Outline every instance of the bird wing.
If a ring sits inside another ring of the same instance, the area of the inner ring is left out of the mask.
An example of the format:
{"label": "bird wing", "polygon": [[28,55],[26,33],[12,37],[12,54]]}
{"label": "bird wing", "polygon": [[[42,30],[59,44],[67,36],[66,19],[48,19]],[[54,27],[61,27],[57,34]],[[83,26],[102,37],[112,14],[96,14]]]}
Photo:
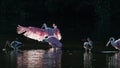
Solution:
{"label": "bird wing", "polygon": [[120,45],[120,39],[119,39],[115,41],[116,45]]}
{"label": "bird wing", "polygon": [[[46,30],[47,29],[43,29],[35,27],[25,27],[18,25],[17,30],[18,35],[19,34],[23,34],[24,36],[35,40],[42,41],[44,40],[47,35],[48,37],[48,34]],[[54,32],[54,37],[56,37],[59,41],[61,39],[61,35],[59,29],[56,29]]]}
{"label": "bird wing", "polygon": [[45,29],[41,29],[36,27],[28,27],[18,26],[17,28],[17,32],[18,34],[22,34],[26,37],[36,40],[40,41],[44,41],[43,40],[47,35],[47,31],[46,33]]}

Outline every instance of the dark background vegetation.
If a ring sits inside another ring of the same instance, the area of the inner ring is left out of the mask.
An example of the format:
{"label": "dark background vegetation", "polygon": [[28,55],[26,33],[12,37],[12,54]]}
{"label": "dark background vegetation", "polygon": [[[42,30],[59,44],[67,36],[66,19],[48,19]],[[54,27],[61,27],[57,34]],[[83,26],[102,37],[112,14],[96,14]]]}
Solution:
{"label": "dark background vegetation", "polygon": [[1,0],[0,3],[0,35],[8,35],[13,36],[17,35],[16,30],[17,25],[19,24],[24,26],[28,26],[41,27],[44,22],[45,22],[49,25],[47,26],[52,26],[52,22],[53,23],[57,24],[59,29],[61,30],[62,38],[63,41],[80,41],[85,39],[88,37],[95,41],[97,40],[101,41],[108,40],[108,38],[112,36],[116,38],[119,38],[120,36],[120,29],[119,25],[120,19],[120,6],[119,1],[111,0],[30,0],[26,1],[22,0]]}

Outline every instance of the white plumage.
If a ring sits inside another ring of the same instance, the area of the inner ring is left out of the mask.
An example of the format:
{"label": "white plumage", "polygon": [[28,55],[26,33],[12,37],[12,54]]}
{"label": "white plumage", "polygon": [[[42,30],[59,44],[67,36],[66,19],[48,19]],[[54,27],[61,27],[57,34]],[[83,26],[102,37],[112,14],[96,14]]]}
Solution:
{"label": "white plumage", "polygon": [[111,44],[115,49],[120,50],[120,39],[116,40],[115,39],[114,37],[110,37],[110,38],[107,44],[106,45],[107,47],[109,44],[110,42]]}
{"label": "white plumage", "polygon": [[91,38],[87,38],[87,40],[88,41],[84,42],[84,46],[83,46],[85,49],[85,51],[89,50],[90,52],[93,47],[93,42],[89,39]]}

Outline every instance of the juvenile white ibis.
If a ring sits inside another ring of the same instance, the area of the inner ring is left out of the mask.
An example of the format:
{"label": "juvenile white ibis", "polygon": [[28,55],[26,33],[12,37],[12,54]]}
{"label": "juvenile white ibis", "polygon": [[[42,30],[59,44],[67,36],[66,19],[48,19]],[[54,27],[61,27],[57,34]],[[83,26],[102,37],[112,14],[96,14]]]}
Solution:
{"label": "juvenile white ibis", "polygon": [[106,45],[107,47],[109,44],[110,42],[111,44],[115,49],[120,50],[120,39],[116,40],[115,39],[114,37],[110,37],[110,38],[107,44]]}
{"label": "juvenile white ibis", "polygon": [[19,50],[17,49],[23,45],[24,44],[18,41],[13,41],[10,43],[7,39],[4,49],[3,47],[3,51],[6,51],[6,47],[8,46],[15,50]]}
{"label": "juvenile white ibis", "polygon": [[93,47],[93,42],[89,39],[91,38],[87,38],[87,40],[88,41],[84,42],[84,46],[83,46],[85,49],[85,51],[89,50],[89,53]]}
{"label": "juvenile white ibis", "polygon": [[10,47],[14,49],[15,50],[19,50],[17,49],[23,45],[21,42],[17,41],[13,41],[10,43]]}

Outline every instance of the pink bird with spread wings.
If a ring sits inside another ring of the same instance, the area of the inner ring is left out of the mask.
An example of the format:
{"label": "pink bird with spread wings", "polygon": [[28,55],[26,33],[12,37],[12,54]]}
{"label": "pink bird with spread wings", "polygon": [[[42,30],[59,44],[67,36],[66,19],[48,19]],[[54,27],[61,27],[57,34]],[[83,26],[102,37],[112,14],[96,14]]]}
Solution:
{"label": "pink bird with spread wings", "polygon": [[[46,29],[34,27],[28,26],[30,27],[26,27],[19,25],[17,27],[17,32],[18,34],[22,34],[26,37],[39,41],[43,41],[45,38],[46,37],[48,36],[48,31],[47,33]],[[56,29],[55,29],[53,34],[55,34],[53,36],[59,40],[61,40],[61,34],[58,28]]]}

